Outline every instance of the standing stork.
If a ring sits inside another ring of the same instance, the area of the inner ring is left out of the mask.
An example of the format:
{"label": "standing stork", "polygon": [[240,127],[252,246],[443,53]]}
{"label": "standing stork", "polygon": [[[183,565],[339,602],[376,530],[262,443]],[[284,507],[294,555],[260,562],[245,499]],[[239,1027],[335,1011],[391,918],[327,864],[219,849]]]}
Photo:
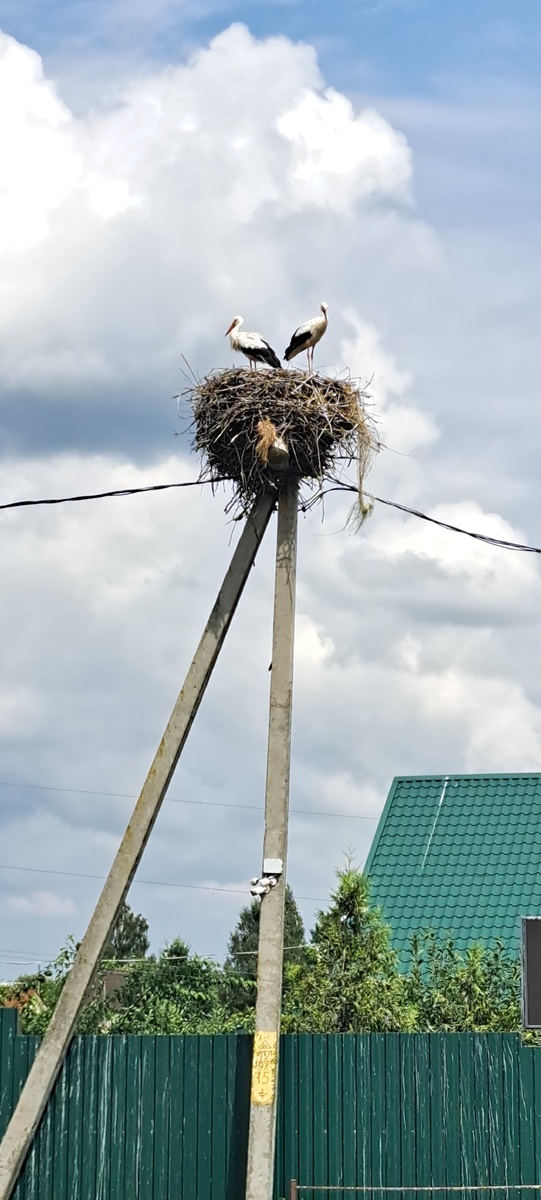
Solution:
{"label": "standing stork", "polygon": [[296,329],[284,354],[285,360],[289,361],[302,351],[307,350],[308,369],[309,373],[313,373],[313,354],[315,345],[319,342],[326,330],[328,322],[327,314],[328,306],[325,302],[320,307],[321,314],[314,317]]}
{"label": "standing stork", "polygon": [[257,369],[257,362],[262,362],[276,369],[281,369],[281,364],[276,354],[267,341],[257,332],[239,332],[243,322],[243,317],[238,314],[234,319],[225,335],[229,337],[232,351],[241,352],[249,359],[250,369]]}

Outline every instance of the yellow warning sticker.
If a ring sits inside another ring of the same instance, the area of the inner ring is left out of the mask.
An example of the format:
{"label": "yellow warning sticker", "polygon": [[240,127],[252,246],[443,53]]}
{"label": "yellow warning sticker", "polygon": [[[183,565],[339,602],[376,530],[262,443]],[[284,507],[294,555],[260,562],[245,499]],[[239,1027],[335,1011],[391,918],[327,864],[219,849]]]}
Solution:
{"label": "yellow warning sticker", "polygon": [[270,1105],[274,1102],[276,1086],[277,1058],[278,1045],[276,1032],[256,1031],[254,1037],[251,1085],[251,1103],[257,1105]]}

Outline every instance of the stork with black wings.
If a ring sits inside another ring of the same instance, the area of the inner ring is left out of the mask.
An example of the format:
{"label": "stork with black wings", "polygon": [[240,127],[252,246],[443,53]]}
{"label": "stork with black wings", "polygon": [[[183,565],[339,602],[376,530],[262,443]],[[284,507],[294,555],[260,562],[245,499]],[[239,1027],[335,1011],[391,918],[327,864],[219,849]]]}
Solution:
{"label": "stork with black wings", "polygon": [[259,332],[240,332],[243,324],[243,317],[239,315],[234,318],[225,336],[229,336],[231,348],[236,352],[241,352],[249,359],[250,369],[257,369],[257,363],[261,362],[275,369],[281,369],[281,363],[273,349]]}
{"label": "stork with black wings", "polygon": [[321,315],[317,315],[296,329],[286,350],[284,356],[288,362],[297,355],[305,350],[307,351],[308,367],[309,374],[313,372],[313,354],[315,345],[319,342],[326,330],[328,322],[327,314],[328,306],[325,302],[320,305]]}

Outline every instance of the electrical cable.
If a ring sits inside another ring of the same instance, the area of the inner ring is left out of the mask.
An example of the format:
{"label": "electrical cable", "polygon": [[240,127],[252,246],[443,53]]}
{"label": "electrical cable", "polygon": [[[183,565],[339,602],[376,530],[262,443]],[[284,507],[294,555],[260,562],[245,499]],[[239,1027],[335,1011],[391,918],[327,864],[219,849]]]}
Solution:
{"label": "electrical cable", "polygon": [[[45,954],[35,958],[10,959],[3,956],[12,952],[8,951],[4,952],[0,951],[0,963],[15,965],[37,964],[54,961],[54,956],[49,956]],[[144,963],[149,964],[155,956],[151,955],[145,958],[109,959],[102,959],[103,966],[110,962],[115,965],[134,965]],[[218,959],[227,957],[228,951],[212,952],[204,953],[196,952],[191,956],[203,959]],[[186,955],[167,955],[166,962],[186,962],[191,952]],[[235,957],[246,956],[253,956],[259,953],[258,949],[243,951],[235,950]],[[306,944],[284,947],[284,953],[292,952],[308,948]]]}
{"label": "electrical cable", "polygon": [[489,535],[473,532],[435,518],[399,503],[366,494],[370,498],[381,504],[392,507],[450,531],[459,533],[496,547],[517,551],[541,554],[541,548],[496,538]]}
{"label": "electrical cable", "polygon": [[[0,511],[25,507],[50,506],[115,497],[121,497],[195,486],[214,485],[223,482],[229,482],[227,477],[208,480],[196,480],[119,489],[60,497],[17,501],[0,504]],[[541,548],[497,538],[460,527],[440,520],[411,507],[373,495],[366,491],[365,495],[376,502],[396,509],[436,525],[449,531],[454,532],[479,540],[495,547],[516,551],[541,554]],[[306,511],[320,499],[331,492],[344,492],[358,494],[358,486],[337,481],[335,486],[320,490],[305,506]]]}
{"label": "electrical cable", "polygon": [[[541,547],[537,547],[494,537],[490,535],[468,530],[428,515],[421,511],[397,502],[384,499],[368,492],[363,492],[364,496],[373,501],[406,513],[450,531],[475,539],[498,548],[537,554],[541,554]],[[332,492],[352,493],[358,496],[359,492],[358,486],[336,480],[334,486],[323,489],[310,499],[306,507],[310,508],[320,499]]]}
{"label": "electrical cable", "polygon": [[[225,888],[218,885],[214,886],[208,885],[197,885],[167,881],[160,881],[135,878],[132,882],[131,887],[138,884],[162,887],[170,887],[194,890],[204,890],[210,892],[216,892],[241,895],[246,896],[249,892],[249,888],[243,889]],[[107,876],[96,874],[76,872],[39,868],[33,868],[0,863],[0,870],[15,871],[36,874],[97,880],[105,880]],[[326,903],[325,898],[315,897],[299,896],[298,899],[318,903]]]}
{"label": "electrical cable", "polygon": [[[110,798],[128,799],[137,800],[137,794],[120,793],[88,789],[59,787],[0,780],[0,787],[20,788],[30,790],[42,790],[62,793],[98,796]],[[263,814],[264,810],[263,805],[254,805],[208,801],[188,800],[175,797],[166,797],[166,802],[207,807],[216,807],[256,811]],[[310,810],[290,808],[289,812],[298,815],[320,816],[333,818],[348,819],[377,822],[380,817],[351,813],[338,813],[322,810]]]}
{"label": "electrical cable", "polygon": [[151,485],[140,487],[118,489],[94,493],[73,495],[62,497],[18,501],[0,504],[0,510],[12,509],[37,506],[47,506],[114,497],[121,497],[150,492],[154,492],[196,486],[203,486],[209,483],[213,484],[227,481],[225,479],[207,480],[197,480]]}

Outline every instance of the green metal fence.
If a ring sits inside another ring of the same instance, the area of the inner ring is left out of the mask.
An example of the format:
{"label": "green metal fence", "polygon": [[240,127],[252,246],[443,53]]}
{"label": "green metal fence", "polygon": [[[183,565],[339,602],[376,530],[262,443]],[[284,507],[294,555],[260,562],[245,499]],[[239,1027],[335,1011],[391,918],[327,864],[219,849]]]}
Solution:
{"label": "green metal fence", "polygon": [[[447,1190],[420,1194],[419,1200],[458,1200],[451,1188],[461,1187],[463,1200],[538,1200],[533,1186],[541,1180],[541,1049],[524,1048],[515,1035],[389,1035],[288,1035],[282,1038],[276,1159],[276,1198],[291,1195],[290,1180],[298,1180],[300,1197],[341,1197],[343,1193],[325,1189],[362,1187],[361,1200],[414,1200],[413,1188],[436,1186]],[[220,1036],[88,1036],[75,1038],[16,1191],[16,1200],[242,1200],[246,1156],[251,1039],[245,1035]],[[16,1013],[0,1009],[0,1134],[4,1130],[39,1041],[16,1033]]]}

